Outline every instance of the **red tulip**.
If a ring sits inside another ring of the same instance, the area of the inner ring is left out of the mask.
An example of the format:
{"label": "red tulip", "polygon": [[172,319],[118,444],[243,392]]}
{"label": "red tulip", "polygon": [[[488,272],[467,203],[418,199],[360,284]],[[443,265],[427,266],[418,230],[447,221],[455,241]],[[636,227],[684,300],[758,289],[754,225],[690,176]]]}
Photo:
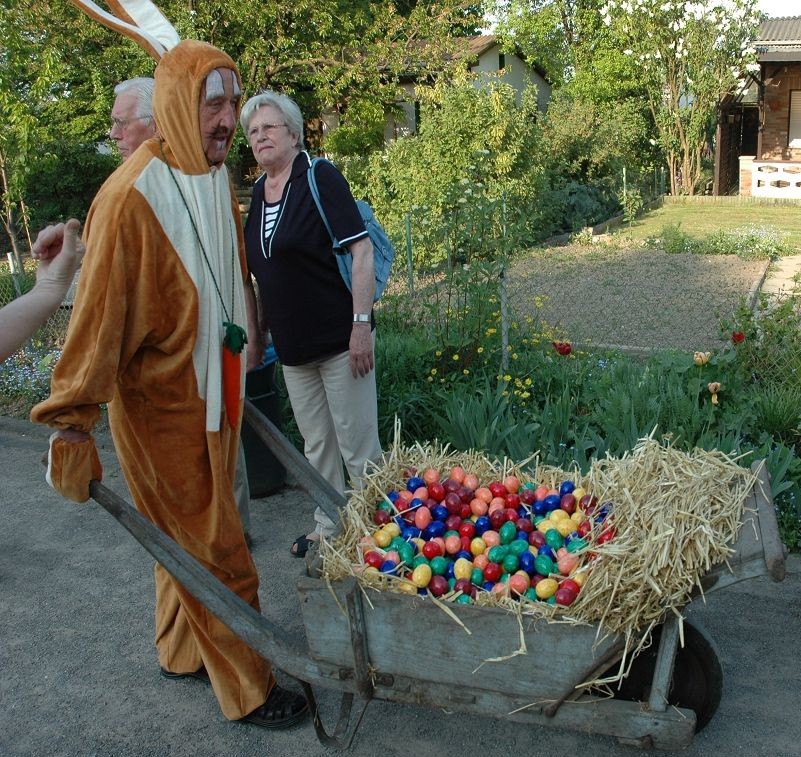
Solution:
{"label": "red tulip", "polygon": [[731,337],[733,343],[738,344],[742,343],[745,339],[745,334],[741,331],[733,331]]}
{"label": "red tulip", "polygon": [[552,344],[555,349],[559,355],[565,356],[571,354],[572,348],[570,342],[561,342],[553,341]]}

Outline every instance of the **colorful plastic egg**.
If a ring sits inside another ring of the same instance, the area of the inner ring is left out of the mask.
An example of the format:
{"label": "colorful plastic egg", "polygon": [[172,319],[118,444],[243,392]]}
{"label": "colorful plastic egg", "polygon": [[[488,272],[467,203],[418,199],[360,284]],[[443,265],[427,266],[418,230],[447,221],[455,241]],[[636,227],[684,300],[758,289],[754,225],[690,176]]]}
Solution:
{"label": "colorful plastic egg", "polygon": [[420,564],[413,570],[411,578],[412,583],[418,588],[424,588],[429,584],[433,575],[431,568],[428,564]]}
{"label": "colorful plastic egg", "polygon": [[441,556],[437,556],[432,558],[430,562],[430,566],[432,571],[435,575],[443,576],[446,572],[449,562],[447,559]]}
{"label": "colorful plastic egg", "polygon": [[555,571],[555,567],[552,559],[545,555],[538,555],[535,559],[535,566],[536,572],[543,576],[547,576]]}
{"label": "colorful plastic egg", "polygon": [[463,558],[458,558],[454,564],[454,577],[458,579],[470,579],[473,569],[473,565],[471,561]]}
{"label": "colorful plastic egg", "polygon": [[535,591],[538,598],[547,600],[548,598],[553,597],[558,589],[558,583],[555,579],[545,578],[538,582],[535,587]]}

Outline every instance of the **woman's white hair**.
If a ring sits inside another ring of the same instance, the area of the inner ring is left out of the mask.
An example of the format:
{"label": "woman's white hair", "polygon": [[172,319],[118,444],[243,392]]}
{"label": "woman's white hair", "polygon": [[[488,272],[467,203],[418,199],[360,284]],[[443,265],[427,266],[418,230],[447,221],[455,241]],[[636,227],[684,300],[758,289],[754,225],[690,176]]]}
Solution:
{"label": "woman's white hair", "polygon": [[297,135],[297,141],[295,146],[299,149],[304,149],[304,127],[303,118],[299,106],[290,97],[273,91],[265,90],[248,99],[241,111],[240,122],[246,137],[251,120],[259,108],[266,106],[272,106],[280,112],[288,129],[291,134]]}

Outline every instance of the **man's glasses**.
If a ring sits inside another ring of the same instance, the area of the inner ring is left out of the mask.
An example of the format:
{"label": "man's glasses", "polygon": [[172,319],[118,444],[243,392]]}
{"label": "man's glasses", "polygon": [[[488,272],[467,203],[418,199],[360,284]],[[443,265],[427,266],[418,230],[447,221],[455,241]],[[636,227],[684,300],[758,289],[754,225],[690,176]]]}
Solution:
{"label": "man's glasses", "polygon": [[142,120],[150,120],[153,116],[148,115],[144,116],[134,117],[127,119],[122,119],[112,116],[111,119],[111,127],[112,129],[116,127],[121,130],[126,130],[127,128],[132,122]]}
{"label": "man's glasses", "polygon": [[261,134],[269,135],[277,129],[288,125],[284,123],[265,123],[258,127],[253,127],[248,130],[247,135],[250,140],[251,140]]}

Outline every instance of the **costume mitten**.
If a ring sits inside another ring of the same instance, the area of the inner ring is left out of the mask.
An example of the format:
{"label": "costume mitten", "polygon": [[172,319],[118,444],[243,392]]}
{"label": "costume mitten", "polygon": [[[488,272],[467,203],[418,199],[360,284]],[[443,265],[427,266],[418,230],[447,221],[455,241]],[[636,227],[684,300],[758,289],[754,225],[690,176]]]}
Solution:
{"label": "costume mitten", "polygon": [[60,438],[57,432],[51,435],[46,477],[47,483],[64,497],[76,502],[85,502],[90,498],[89,485],[90,480],[102,480],[102,468],[95,445],[94,439],[91,435],[83,442],[70,442]]}

